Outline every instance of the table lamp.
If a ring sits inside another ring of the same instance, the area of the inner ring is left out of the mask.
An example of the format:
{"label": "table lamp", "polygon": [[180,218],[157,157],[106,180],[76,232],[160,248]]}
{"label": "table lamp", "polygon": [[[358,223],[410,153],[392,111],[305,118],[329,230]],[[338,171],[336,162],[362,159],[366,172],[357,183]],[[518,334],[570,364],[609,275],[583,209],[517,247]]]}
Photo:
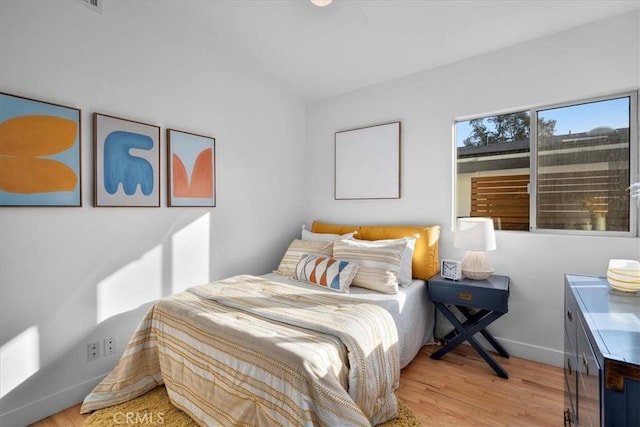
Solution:
{"label": "table lamp", "polygon": [[492,218],[472,217],[468,218],[458,218],[456,226],[456,230],[454,238],[454,247],[467,250],[462,260],[462,272],[465,277],[474,280],[482,280],[488,278],[495,270],[485,255],[485,251],[496,250],[496,245],[493,222]]}

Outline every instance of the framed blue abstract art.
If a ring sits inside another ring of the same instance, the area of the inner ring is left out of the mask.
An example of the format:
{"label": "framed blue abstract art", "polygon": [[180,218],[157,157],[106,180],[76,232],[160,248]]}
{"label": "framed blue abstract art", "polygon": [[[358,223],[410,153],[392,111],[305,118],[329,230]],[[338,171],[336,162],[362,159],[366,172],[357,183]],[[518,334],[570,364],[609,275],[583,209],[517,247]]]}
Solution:
{"label": "framed blue abstract art", "polygon": [[77,109],[0,92],[0,206],[81,206],[81,111]]}
{"label": "framed blue abstract art", "polygon": [[160,168],[160,128],[156,126],[97,113],[94,113],[94,206],[160,207],[160,186],[159,182]]}
{"label": "framed blue abstract art", "polygon": [[168,206],[194,206],[215,207],[215,138],[179,131],[172,129],[167,129],[167,154],[168,168],[167,172],[168,182]]}

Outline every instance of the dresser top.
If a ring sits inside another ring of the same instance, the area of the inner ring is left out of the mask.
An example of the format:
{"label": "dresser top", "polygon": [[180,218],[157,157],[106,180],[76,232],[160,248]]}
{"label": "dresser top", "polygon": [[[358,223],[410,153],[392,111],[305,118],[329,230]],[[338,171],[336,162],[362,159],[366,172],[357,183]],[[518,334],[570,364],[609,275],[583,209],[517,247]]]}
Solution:
{"label": "dresser top", "polygon": [[574,275],[566,275],[566,280],[574,291],[578,304],[603,356],[607,358],[636,365],[640,364],[640,293],[625,293],[612,289],[608,284],[606,279],[601,277]]}

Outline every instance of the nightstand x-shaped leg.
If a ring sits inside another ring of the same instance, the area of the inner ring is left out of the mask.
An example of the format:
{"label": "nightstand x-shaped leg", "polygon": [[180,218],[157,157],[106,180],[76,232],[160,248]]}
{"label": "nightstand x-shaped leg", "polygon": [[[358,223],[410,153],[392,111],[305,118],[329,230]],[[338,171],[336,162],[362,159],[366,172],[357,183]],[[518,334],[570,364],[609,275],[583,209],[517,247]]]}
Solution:
{"label": "nightstand x-shaped leg", "polygon": [[451,323],[455,327],[455,331],[449,334],[444,338],[451,339],[446,345],[431,355],[431,359],[439,359],[451,350],[466,340],[471,344],[474,348],[501,378],[508,379],[508,374],[491,356],[474,337],[476,333],[480,332],[502,357],[509,357],[508,353],[485,328],[504,314],[496,311],[482,310],[472,315],[466,307],[460,307],[456,306],[467,318],[464,324],[460,322],[444,303],[434,302],[434,303],[439,310]]}

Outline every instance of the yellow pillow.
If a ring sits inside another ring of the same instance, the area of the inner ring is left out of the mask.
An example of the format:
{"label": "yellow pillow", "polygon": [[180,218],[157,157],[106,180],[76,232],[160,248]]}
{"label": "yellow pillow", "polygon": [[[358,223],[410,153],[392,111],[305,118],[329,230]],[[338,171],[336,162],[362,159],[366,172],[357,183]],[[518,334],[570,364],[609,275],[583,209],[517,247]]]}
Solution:
{"label": "yellow pillow", "polygon": [[350,225],[340,225],[334,224],[322,223],[318,221],[313,221],[311,231],[315,233],[345,234],[350,233],[355,231],[357,236],[357,232],[361,228],[360,226]]}
{"label": "yellow pillow", "polygon": [[438,273],[440,268],[439,264],[438,247],[439,236],[441,227],[438,225],[427,226],[409,225],[378,225],[362,226],[331,224],[314,221],[312,225],[311,231],[315,233],[324,233],[343,234],[355,231],[356,229],[357,233],[354,237],[361,240],[375,240],[394,239],[418,235],[414,251],[412,263],[412,270],[414,278],[426,280]]}

